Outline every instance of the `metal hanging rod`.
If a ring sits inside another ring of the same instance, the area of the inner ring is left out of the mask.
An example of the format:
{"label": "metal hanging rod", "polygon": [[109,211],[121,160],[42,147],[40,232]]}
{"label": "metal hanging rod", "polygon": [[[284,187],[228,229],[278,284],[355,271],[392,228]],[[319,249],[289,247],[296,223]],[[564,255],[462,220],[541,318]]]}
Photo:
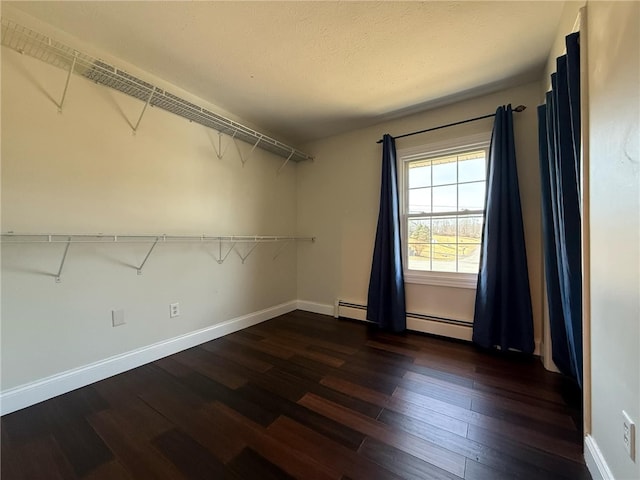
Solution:
{"label": "metal hanging rod", "polygon": [[[395,139],[411,136],[424,133],[454,126],[458,125],[472,122],[488,118],[495,117],[495,113],[491,113],[493,114],[489,114],[468,119],[456,122],[438,126],[418,131],[411,132],[393,137]],[[524,111],[527,107],[524,105],[518,105],[513,111],[517,113]],[[380,138],[376,143],[381,143],[384,141]]]}
{"label": "metal hanging rod", "polygon": [[[109,64],[8,19],[2,18],[2,45],[50,64],[82,76],[99,84],[112,88],[142,101],[145,105],[133,131],[137,131],[147,106],[157,107],[245,142],[286,159],[296,162],[313,159],[313,156],[223,116],[215,113],[172,94]],[[58,107],[61,111],[70,81],[67,76],[64,92]]]}
{"label": "metal hanging rod", "polygon": [[306,241],[315,241],[315,237],[309,236],[272,236],[256,235],[252,236],[232,235],[215,236],[211,235],[177,235],[155,234],[51,234],[18,233],[8,232],[0,234],[2,243],[129,243],[147,243],[151,242],[166,243],[191,243],[214,242],[251,243]]}

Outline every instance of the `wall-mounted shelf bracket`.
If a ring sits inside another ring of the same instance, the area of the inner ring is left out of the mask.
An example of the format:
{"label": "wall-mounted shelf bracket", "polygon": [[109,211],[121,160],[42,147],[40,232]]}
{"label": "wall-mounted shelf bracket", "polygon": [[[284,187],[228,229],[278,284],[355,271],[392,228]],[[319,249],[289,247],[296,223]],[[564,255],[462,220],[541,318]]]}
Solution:
{"label": "wall-mounted shelf bracket", "polygon": [[243,168],[244,166],[260,143],[262,139],[263,135],[258,133],[258,137],[255,143],[249,153],[244,158],[238,144],[237,143],[235,137],[232,138],[233,142],[235,143],[238,154],[242,163]]}
{"label": "wall-mounted shelf bracket", "polygon": [[280,173],[292,158],[295,152],[295,150],[292,150],[290,154],[286,159],[278,170],[277,172],[278,176]]}
{"label": "wall-mounted shelf bracket", "polygon": [[132,130],[132,134],[135,135],[143,117],[148,106],[156,90],[156,87],[154,86],[149,95],[144,106],[136,123]]}
{"label": "wall-mounted shelf bracket", "polygon": [[288,240],[280,246],[273,257],[273,260],[276,260],[278,257],[285,249],[290,243]]}
{"label": "wall-mounted shelf bracket", "polygon": [[160,238],[158,237],[152,245],[149,250],[144,259],[139,267],[137,267],[137,273],[138,275],[142,275],[142,270],[147,261],[157,244]]}
{"label": "wall-mounted shelf bracket", "polygon": [[[215,152],[218,159],[222,159],[224,156],[231,142],[228,142],[225,147],[223,151],[222,146],[222,138],[223,134],[222,132],[218,132],[218,144],[217,148],[215,144],[213,141],[211,142]],[[231,137],[232,141],[233,141],[237,132],[237,130],[236,129]]]}
{"label": "wall-mounted shelf bracket", "polygon": [[256,247],[260,244],[256,241],[248,251],[243,256],[236,248],[236,253],[237,253],[241,260],[242,264],[244,264],[246,259],[247,259],[256,248]]}
{"label": "wall-mounted shelf bracket", "polygon": [[61,261],[58,271],[55,277],[55,282],[57,283],[61,283],[61,275],[67,256],[68,252],[71,242],[71,238],[69,237],[67,242],[65,248]]}
{"label": "wall-mounted shelf bracket", "polygon": [[236,244],[236,242],[232,242],[228,250],[224,255],[223,257],[222,252],[222,247],[223,241],[221,238],[219,241],[219,254],[217,259],[216,257],[216,260],[218,264],[222,264],[226,259],[230,253],[234,248]]}
{"label": "wall-mounted shelf bracket", "polygon": [[73,73],[77,60],[78,56],[78,52],[74,51],[73,58],[69,68],[65,85],[58,109],[58,112],[61,113],[66,96],[68,88],[70,82],[71,74]]}

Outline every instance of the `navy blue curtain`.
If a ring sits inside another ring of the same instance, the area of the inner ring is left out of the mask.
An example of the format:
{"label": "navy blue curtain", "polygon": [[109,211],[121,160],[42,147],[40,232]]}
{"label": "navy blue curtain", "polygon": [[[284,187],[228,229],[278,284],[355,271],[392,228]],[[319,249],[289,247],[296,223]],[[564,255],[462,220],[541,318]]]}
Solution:
{"label": "navy blue curtain", "polygon": [[545,272],[552,344],[552,358],[562,372],[576,379],[582,385],[582,298],[580,180],[580,70],[579,32],[566,37],[567,54],[558,58],[556,64],[557,72],[551,75],[552,91],[546,93],[546,104],[538,107],[539,144],[542,194]]}
{"label": "navy blue curtain", "polygon": [[404,284],[400,232],[401,231],[399,205],[395,140],[390,135],[384,134],[383,139],[382,174],[379,212],[367,303],[367,319],[379,325],[382,329],[397,332],[406,330],[406,314]]}
{"label": "navy blue curtain", "polygon": [[515,350],[530,354],[534,351],[533,321],[526,252],[517,171],[513,127],[513,114],[510,106],[497,108],[491,141],[487,172],[486,209],[482,235],[481,255],[476,294],[473,333],[473,342],[485,348],[499,347],[502,351]]}

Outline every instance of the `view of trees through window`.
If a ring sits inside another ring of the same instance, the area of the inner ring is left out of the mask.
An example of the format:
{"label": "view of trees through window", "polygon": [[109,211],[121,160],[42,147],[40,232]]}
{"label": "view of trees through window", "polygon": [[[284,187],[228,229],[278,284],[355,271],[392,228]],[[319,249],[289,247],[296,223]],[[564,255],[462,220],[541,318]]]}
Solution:
{"label": "view of trees through window", "polygon": [[453,155],[411,161],[407,163],[408,203],[405,208],[407,221],[407,257],[409,270],[474,273],[478,272],[485,197],[486,157],[486,148]]}

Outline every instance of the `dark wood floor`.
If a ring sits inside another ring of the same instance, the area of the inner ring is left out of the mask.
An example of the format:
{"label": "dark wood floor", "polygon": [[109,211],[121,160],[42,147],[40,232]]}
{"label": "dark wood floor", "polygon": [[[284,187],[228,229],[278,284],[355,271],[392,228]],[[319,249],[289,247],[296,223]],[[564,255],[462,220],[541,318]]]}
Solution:
{"label": "dark wood floor", "polygon": [[3,417],[1,479],[219,479],[459,479],[590,479],[582,458],[579,412],[571,406],[572,387],[561,376],[544,371],[539,361],[511,360],[481,352],[469,345],[417,334],[393,335],[371,331],[363,324],[297,311]]}

